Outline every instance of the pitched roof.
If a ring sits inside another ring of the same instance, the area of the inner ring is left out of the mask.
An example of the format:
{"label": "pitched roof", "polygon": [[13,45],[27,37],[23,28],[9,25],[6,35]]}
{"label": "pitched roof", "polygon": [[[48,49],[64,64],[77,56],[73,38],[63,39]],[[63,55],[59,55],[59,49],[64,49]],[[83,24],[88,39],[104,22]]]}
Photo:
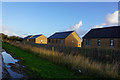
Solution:
{"label": "pitched roof", "polygon": [[52,35],[49,37],[47,38],[52,39],[64,39],[73,32],[75,31],[67,31],[65,32],[57,32]]}
{"label": "pitched roof", "polygon": [[31,37],[33,35],[29,35],[24,38],[25,39],[27,39]]}
{"label": "pitched roof", "polygon": [[41,35],[35,35],[29,39],[35,39],[43,34],[39,34]]}
{"label": "pitched roof", "polygon": [[82,38],[120,38],[120,26],[111,26],[113,27],[109,27],[101,28],[92,29]]}

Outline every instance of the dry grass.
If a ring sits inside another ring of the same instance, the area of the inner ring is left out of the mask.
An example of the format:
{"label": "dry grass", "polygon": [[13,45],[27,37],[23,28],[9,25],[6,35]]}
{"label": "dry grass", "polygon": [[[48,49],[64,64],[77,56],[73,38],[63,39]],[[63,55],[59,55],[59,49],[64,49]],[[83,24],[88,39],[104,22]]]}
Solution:
{"label": "dry grass", "polygon": [[78,70],[80,69],[84,72],[86,72],[94,74],[98,75],[97,74],[102,76],[103,77],[118,78],[120,78],[120,75],[118,73],[118,68],[119,68],[117,63],[113,65],[114,64],[109,64],[105,63],[107,64],[99,63],[94,61],[90,61],[89,59],[85,57],[80,55],[81,54],[77,55],[72,56],[74,55],[73,54],[65,55],[63,54],[65,53],[62,53],[58,52],[53,50],[55,49],[48,50],[44,48],[32,47],[34,46],[19,44],[21,43],[9,43],[11,44],[26,50],[33,52],[37,55],[41,57],[45,58],[52,61],[56,64],[61,64],[67,66],[68,66],[72,69],[74,70]]}

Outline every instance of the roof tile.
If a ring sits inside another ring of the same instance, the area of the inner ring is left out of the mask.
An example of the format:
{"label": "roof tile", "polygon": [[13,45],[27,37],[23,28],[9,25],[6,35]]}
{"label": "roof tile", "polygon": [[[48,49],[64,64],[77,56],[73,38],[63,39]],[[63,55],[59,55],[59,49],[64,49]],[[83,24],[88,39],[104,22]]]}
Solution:
{"label": "roof tile", "polygon": [[75,31],[67,31],[65,32],[57,32],[52,35],[49,37],[47,38],[50,39],[64,39],[73,32]]}
{"label": "roof tile", "polygon": [[92,29],[82,38],[120,38],[120,26],[113,26],[112,27],[108,27],[100,28]]}

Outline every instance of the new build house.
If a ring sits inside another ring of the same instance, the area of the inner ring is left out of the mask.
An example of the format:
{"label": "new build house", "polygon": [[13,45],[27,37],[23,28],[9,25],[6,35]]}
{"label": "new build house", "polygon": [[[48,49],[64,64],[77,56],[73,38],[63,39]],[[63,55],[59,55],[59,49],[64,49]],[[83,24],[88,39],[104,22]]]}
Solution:
{"label": "new build house", "polygon": [[48,38],[48,44],[62,45],[69,46],[77,47],[81,47],[81,39],[75,31],[68,31],[64,32],[57,32],[52,35],[49,37]]}
{"label": "new build house", "polygon": [[34,36],[30,38],[30,43],[32,43],[43,44],[47,44],[47,39],[44,35],[40,34],[41,35],[34,35]]}
{"label": "new build house", "polygon": [[33,35],[29,35],[24,38],[24,42],[29,42],[31,37],[33,37]]}
{"label": "new build house", "polygon": [[91,29],[83,38],[83,47],[98,48],[98,47],[103,48],[113,48],[120,49],[120,26],[112,26],[114,27],[109,27],[101,28]]}

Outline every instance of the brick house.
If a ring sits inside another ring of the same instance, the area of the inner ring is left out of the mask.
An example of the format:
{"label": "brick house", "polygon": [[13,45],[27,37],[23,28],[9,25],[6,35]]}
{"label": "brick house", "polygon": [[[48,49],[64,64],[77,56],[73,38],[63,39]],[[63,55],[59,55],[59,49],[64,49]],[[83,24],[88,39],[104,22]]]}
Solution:
{"label": "brick house", "polygon": [[109,48],[120,49],[120,26],[114,26],[112,27],[99,28],[91,29],[83,38],[83,47],[98,48],[98,47],[103,48]]}
{"label": "brick house", "polygon": [[81,47],[81,39],[78,34],[74,31],[67,31],[65,32],[57,32],[52,35],[49,37],[48,38],[48,44],[59,45],[69,46],[76,47]]}
{"label": "brick house", "polygon": [[29,35],[25,37],[24,38],[24,42],[29,42],[30,38],[34,36],[33,35]]}
{"label": "brick house", "polygon": [[34,35],[34,36],[30,38],[29,42],[32,43],[43,44],[47,44],[47,38],[42,34],[38,35]]}

